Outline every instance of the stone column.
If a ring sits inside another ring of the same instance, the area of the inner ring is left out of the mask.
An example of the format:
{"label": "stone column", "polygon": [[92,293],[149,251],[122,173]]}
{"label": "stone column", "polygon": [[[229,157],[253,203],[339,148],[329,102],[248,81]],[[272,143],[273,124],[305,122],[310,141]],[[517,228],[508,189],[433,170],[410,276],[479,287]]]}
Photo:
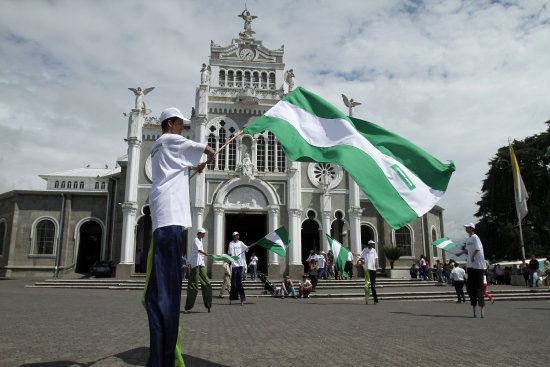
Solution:
{"label": "stone column", "polygon": [[[218,255],[226,252],[223,242],[224,234],[224,228],[223,224],[224,220],[224,210],[221,204],[218,203],[213,205],[214,219],[213,247],[213,253]],[[212,279],[223,279],[223,266],[222,262],[214,261],[212,265]]]}
{"label": "stone column", "polygon": [[302,214],[301,197],[301,162],[291,162],[288,172],[289,177],[288,182],[288,201],[289,236],[290,243],[287,256],[288,258],[288,272],[292,279],[301,279],[301,275],[303,274],[303,266],[301,260],[302,245],[301,242],[301,218]]}
{"label": "stone column", "polygon": [[[279,205],[269,205],[268,210],[268,232],[271,233],[279,227]],[[274,275],[276,276],[280,274],[279,255],[278,255],[271,251],[268,251],[268,257],[269,255],[268,264],[268,275]]]}
{"label": "stone column", "polygon": [[126,176],[125,195],[125,199],[122,205],[123,217],[123,229],[121,245],[121,253],[120,262],[117,266],[117,278],[126,278],[130,276],[134,270],[135,248],[136,215],[137,211],[137,191],[142,133],[141,134],[145,110],[133,109],[129,115],[128,132],[128,136],[126,140],[128,144],[128,159]]}
{"label": "stone column", "polygon": [[331,195],[325,192],[325,193],[321,194],[320,199],[320,204],[322,219],[322,234],[321,243],[324,244],[320,247],[327,253],[330,248],[326,235],[327,233],[330,237],[331,229],[331,220],[332,216],[331,201]]}
{"label": "stone column", "polygon": [[360,198],[359,187],[350,175],[348,175],[349,181],[349,208],[350,235],[349,239],[350,245],[352,252],[359,253],[361,252],[361,235],[360,222],[362,211],[360,204]]}

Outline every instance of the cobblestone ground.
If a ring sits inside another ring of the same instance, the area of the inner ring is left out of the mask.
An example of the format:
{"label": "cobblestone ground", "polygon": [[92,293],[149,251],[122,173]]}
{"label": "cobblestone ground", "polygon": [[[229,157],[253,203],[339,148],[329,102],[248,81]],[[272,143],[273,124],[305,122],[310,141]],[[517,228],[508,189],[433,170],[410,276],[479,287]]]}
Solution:
{"label": "cobblestone ground", "polygon": [[[486,319],[473,318],[470,305],[433,301],[429,302],[389,301],[366,305],[361,300],[331,299],[301,299],[250,298],[244,306],[228,304],[228,300],[215,298],[211,314],[206,313],[199,296],[192,312],[180,315],[183,329],[183,354],[187,366],[406,366],[431,366],[447,364],[462,366],[544,365],[550,356],[548,339],[550,324],[550,301],[505,301],[486,305]],[[25,288],[29,280],[0,280],[0,366],[51,367],[87,366],[91,367],[144,366],[147,360],[149,340],[146,314],[140,303],[141,291],[78,290]]]}

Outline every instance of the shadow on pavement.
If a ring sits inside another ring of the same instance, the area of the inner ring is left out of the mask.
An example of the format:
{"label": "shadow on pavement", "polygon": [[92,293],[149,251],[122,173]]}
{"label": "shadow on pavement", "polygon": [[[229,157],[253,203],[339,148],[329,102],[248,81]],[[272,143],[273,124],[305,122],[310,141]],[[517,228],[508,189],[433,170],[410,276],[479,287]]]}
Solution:
{"label": "shadow on pavement", "polygon": [[[123,361],[126,364],[132,366],[144,366],[147,362],[149,352],[149,348],[145,347],[139,347],[117,354],[99,359],[95,361],[85,363],[81,363],[72,361],[60,361],[44,362],[23,364],[19,367],[92,367],[98,363],[110,359],[116,358]],[[229,366],[216,363],[193,356],[182,354],[184,361],[187,366],[206,367],[227,367]]]}
{"label": "shadow on pavement", "polygon": [[393,311],[389,313],[406,315],[417,316],[427,317],[440,318],[468,318],[468,319],[472,318],[471,316],[461,315],[436,315],[420,314],[416,314],[409,312],[405,312]]}

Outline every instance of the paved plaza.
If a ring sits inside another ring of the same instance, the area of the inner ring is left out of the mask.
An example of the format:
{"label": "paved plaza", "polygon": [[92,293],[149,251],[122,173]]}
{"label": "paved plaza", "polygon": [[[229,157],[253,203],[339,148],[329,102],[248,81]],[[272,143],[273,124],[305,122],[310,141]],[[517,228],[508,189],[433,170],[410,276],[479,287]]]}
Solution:
{"label": "paved plaza", "polygon": [[[195,308],[188,314],[181,313],[183,336],[183,355],[187,366],[421,366],[449,365],[453,366],[544,365],[549,358],[550,301],[503,301],[486,305],[486,319],[472,318],[470,305],[436,301],[388,301],[366,305],[359,299],[282,299],[250,297],[244,306],[228,304],[228,299],[215,298],[211,314],[207,313],[199,296]],[[144,366],[148,355],[149,336],[146,314],[140,303],[141,291],[25,288],[32,280],[0,280],[0,367],[61,367],[84,366],[88,367]]]}

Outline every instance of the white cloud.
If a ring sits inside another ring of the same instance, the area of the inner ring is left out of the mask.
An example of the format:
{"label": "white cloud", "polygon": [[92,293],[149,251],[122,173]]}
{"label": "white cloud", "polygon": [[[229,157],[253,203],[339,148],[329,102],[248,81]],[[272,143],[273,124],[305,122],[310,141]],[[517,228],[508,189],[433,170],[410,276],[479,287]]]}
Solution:
{"label": "white cloud", "polygon": [[[550,90],[550,52],[548,48],[550,13],[546,1],[386,1],[381,2],[287,1],[266,2],[257,0],[247,2],[249,10],[260,17],[251,25],[266,47],[274,49],[285,44],[285,66],[294,69],[298,83],[345,110],[340,97],[341,92],[363,103],[355,109],[355,115],[378,124],[411,140],[441,160],[453,159],[457,167],[441,206],[445,207],[446,231],[456,242],[463,233],[462,224],[473,220],[488,161],[509,137],[521,139],[545,130],[544,121],[550,119],[550,106],[547,101]],[[79,167],[91,162],[114,164],[115,158],[125,153],[126,118],[121,115],[132,107],[134,99],[128,87],[157,87],[146,99],[147,106],[157,112],[168,105],[175,105],[188,113],[193,104],[201,64],[208,61],[210,41],[228,45],[242,29],[242,20],[236,17],[242,10],[242,2],[214,1],[87,1],[26,1],[4,0],[0,17],[0,169],[2,173],[0,192],[16,189],[40,189],[46,186],[37,175]]]}

